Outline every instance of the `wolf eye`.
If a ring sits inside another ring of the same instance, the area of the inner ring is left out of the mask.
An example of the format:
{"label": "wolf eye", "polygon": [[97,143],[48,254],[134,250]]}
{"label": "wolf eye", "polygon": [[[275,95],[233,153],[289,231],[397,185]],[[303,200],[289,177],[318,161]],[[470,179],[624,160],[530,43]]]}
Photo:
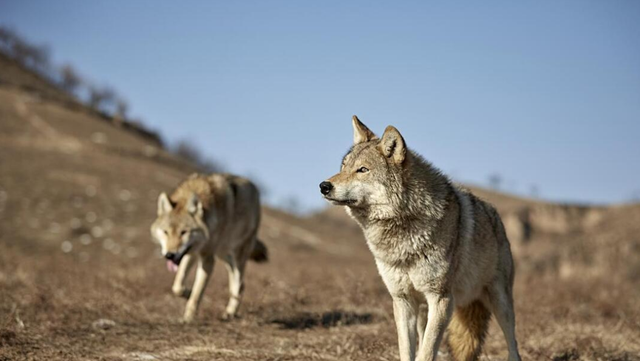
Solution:
{"label": "wolf eye", "polygon": [[164,234],[167,235],[168,235],[168,231],[167,230],[163,230]]}
{"label": "wolf eye", "polygon": [[188,233],[188,231],[186,230],[182,230],[180,233],[180,237],[181,237]]}
{"label": "wolf eye", "polygon": [[364,173],[369,172],[369,169],[365,167],[360,167],[356,172],[360,173]]}

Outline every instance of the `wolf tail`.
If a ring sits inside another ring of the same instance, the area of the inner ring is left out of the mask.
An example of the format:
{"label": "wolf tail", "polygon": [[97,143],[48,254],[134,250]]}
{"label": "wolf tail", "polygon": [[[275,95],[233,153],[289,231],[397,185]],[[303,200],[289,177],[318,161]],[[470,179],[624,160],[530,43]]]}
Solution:
{"label": "wolf tail", "polygon": [[262,241],[258,240],[256,240],[256,242],[250,256],[250,259],[258,263],[268,262],[268,250],[266,246]]}
{"label": "wolf tail", "polygon": [[487,308],[479,301],[476,301],[464,307],[456,308],[451,321],[448,327],[448,343],[452,353],[453,357],[456,361],[470,361],[478,359],[486,335],[491,314]]}

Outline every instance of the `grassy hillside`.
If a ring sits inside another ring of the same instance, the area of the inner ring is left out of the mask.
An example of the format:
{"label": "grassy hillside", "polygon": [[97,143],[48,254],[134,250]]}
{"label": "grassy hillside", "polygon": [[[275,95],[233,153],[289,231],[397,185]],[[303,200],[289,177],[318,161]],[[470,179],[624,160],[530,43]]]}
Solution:
{"label": "grassy hillside", "polygon": [[[271,261],[264,265],[250,264],[241,319],[226,324],[218,319],[227,300],[226,271],[218,264],[195,325],[183,325],[178,320],[185,302],[169,294],[172,279],[147,231],[155,215],[156,199],[160,191],[169,190],[195,169],[164,151],[157,141],[110,122],[69,99],[31,73],[0,60],[0,245],[0,360],[397,360],[396,338],[390,300],[359,231],[338,207],[306,219],[264,207],[260,236],[270,248]],[[478,190],[482,196],[495,202],[507,219],[529,208],[532,236],[514,241],[517,266],[516,299],[519,341],[524,359],[550,360],[640,360],[640,256],[640,207],[622,206],[598,209],[541,203]],[[505,359],[507,350],[498,327],[493,322],[482,359]],[[449,359],[445,347],[441,359]]]}

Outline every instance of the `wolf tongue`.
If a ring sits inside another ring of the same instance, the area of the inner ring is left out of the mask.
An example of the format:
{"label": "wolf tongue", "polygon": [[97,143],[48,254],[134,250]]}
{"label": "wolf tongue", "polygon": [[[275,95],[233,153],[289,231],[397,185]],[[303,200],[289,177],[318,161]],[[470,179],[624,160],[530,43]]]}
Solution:
{"label": "wolf tongue", "polygon": [[177,272],[178,268],[178,266],[171,261],[169,260],[167,260],[167,267],[168,271],[175,273]]}

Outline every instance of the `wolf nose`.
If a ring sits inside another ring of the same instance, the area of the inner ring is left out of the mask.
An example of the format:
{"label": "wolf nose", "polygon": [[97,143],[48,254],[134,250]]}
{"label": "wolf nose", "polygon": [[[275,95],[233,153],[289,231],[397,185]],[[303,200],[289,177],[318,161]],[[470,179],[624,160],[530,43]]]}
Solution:
{"label": "wolf nose", "polygon": [[324,195],[326,195],[333,189],[333,185],[330,182],[326,181],[324,181],[319,184],[320,189],[321,193]]}
{"label": "wolf nose", "polygon": [[176,255],[175,253],[169,252],[170,253],[166,253],[165,256],[166,259],[173,261]]}

